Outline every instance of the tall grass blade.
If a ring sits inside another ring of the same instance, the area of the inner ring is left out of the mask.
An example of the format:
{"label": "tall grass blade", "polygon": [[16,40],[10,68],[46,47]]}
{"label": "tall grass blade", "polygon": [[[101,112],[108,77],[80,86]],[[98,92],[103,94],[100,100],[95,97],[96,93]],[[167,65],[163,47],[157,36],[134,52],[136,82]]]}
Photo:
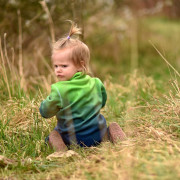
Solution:
{"label": "tall grass blade", "polygon": [[18,11],[18,20],[19,36],[19,67],[20,83],[20,87],[26,91],[26,87],[25,82],[23,70],[23,64],[22,49],[22,32],[21,17],[21,13],[19,9]]}
{"label": "tall grass blade", "polygon": [[12,97],[11,95],[9,83],[6,70],[4,57],[3,52],[1,40],[1,37],[0,39],[0,50],[2,62],[1,64],[2,70],[2,74],[7,87],[8,92],[10,100]]}
{"label": "tall grass blade", "polygon": [[150,42],[150,43],[158,53],[167,64],[173,69],[176,74],[180,77],[180,75],[178,71],[173,67],[161,53],[151,41]]}
{"label": "tall grass blade", "polygon": [[43,0],[44,1],[40,1],[40,3],[42,7],[48,16],[49,24],[50,31],[52,42],[55,42],[55,37],[54,26],[52,18],[48,8],[45,1]]}

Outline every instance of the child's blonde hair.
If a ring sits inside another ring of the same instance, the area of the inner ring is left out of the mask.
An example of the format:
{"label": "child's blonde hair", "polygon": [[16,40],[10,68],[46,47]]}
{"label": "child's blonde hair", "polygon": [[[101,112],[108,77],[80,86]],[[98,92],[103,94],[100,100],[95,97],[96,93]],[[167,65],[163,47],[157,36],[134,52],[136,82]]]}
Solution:
{"label": "child's blonde hair", "polygon": [[77,38],[74,38],[73,35],[80,35],[81,33],[81,29],[77,27],[77,26],[74,22],[70,21],[71,23],[71,27],[68,36],[60,39],[58,41],[53,44],[52,49],[52,55],[59,50],[69,48],[73,49],[72,50],[70,56],[70,58],[76,66],[82,67],[82,72],[88,74],[90,73],[89,63],[90,59],[90,52],[88,46],[81,41]]}

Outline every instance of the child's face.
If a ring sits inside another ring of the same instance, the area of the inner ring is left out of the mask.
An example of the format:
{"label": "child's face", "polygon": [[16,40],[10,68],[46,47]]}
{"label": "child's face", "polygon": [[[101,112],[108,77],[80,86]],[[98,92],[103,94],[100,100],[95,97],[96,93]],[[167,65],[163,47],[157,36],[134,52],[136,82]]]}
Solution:
{"label": "child's face", "polygon": [[71,49],[62,49],[64,50],[60,50],[56,52],[52,55],[52,60],[55,73],[55,74],[60,81],[66,81],[72,78],[74,74],[78,72],[79,70],[80,72],[80,68],[79,68],[71,61],[70,57],[69,53],[70,54]]}

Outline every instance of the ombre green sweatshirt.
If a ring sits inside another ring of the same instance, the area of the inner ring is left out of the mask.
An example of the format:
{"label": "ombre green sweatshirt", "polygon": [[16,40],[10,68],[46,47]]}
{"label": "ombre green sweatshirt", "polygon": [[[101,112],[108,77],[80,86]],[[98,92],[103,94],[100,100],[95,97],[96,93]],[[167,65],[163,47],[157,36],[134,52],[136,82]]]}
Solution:
{"label": "ombre green sweatshirt", "polygon": [[52,85],[51,86],[51,92],[49,96],[41,103],[40,110],[41,115],[45,118],[49,118],[56,115],[58,121],[56,129],[61,135],[64,141],[67,145],[74,143],[79,144],[83,144],[86,146],[93,146],[96,142],[100,143],[107,129],[106,122],[104,118],[100,113],[100,109],[105,105],[107,97],[106,92],[104,86],[101,81],[97,78],[93,78],[88,75],[81,73],[83,72],[77,72],[71,79],[67,81],[60,81]]}

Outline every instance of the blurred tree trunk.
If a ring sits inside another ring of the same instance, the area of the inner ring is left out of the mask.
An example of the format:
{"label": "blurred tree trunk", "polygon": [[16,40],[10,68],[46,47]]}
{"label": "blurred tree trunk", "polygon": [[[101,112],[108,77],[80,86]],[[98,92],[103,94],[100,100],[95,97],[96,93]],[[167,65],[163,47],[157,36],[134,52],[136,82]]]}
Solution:
{"label": "blurred tree trunk", "polygon": [[77,23],[78,24],[78,28],[79,26],[82,30],[82,35],[80,37],[83,42],[84,40],[84,25],[83,16],[84,4],[84,0],[72,0],[72,5],[73,17],[73,21]]}

